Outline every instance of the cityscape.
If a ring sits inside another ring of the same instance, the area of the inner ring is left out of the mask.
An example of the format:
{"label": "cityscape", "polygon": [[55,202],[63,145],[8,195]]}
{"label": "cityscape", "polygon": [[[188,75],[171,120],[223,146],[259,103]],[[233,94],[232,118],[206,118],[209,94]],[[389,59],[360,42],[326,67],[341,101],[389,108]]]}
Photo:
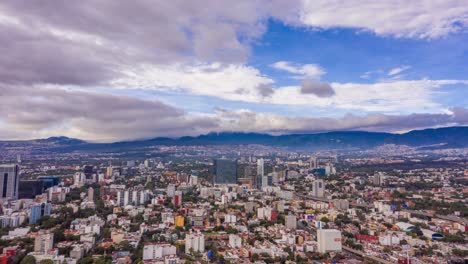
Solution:
{"label": "cityscape", "polygon": [[413,264],[468,264],[468,0],[222,0],[38,1],[0,0],[0,260],[0,264]]}

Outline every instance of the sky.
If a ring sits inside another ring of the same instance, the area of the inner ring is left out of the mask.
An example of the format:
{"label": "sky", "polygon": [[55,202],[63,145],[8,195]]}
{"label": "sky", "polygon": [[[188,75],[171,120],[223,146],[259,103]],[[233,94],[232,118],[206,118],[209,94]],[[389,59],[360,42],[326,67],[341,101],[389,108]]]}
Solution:
{"label": "sky", "polygon": [[107,0],[89,1],[29,1],[7,0],[0,3],[0,140],[26,139],[65,136],[98,142],[107,142],[158,137],[176,137],[228,131],[278,134],[305,133],[344,130],[382,131],[399,133],[415,129],[468,125],[468,2],[464,0],[369,1],[365,0],[247,0],[163,1],[155,0],[117,1]]}

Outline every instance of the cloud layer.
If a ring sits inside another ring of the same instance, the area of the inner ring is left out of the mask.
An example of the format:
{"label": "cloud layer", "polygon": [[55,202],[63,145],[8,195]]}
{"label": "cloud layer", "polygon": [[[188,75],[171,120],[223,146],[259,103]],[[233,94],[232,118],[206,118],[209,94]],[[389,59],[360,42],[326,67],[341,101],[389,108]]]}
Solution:
{"label": "cloud layer", "polygon": [[[0,135],[3,139],[47,137],[53,135],[64,135],[91,140],[108,141],[164,136],[176,136],[200,134],[215,131],[255,131],[277,133],[308,132],[343,129],[394,130],[467,123],[466,108],[446,109],[433,101],[432,96],[447,86],[457,84],[468,84],[466,80],[423,80],[385,81],[364,84],[324,81],[328,69],[312,61],[304,64],[282,59],[270,65],[271,70],[284,74],[294,84],[282,86],[255,66],[249,65],[252,45],[261,39],[271,19],[290,25],[308,29],[357,28],[385,36],[428,39],[439,38],[464,30],[468,24],[468,5],[462,1],[384,1],[256,0],[240,1],[208,0],[203,2],[138,0],[129,2],[103,1],[74,1],[60,2],[49,0],[37,2],[7,0],[0,2],[0,99]],[[306,106],[311,108],[371,112],[363,115],[348,115],[341,118],[309,117],[291,117],[269,113],[258,113],[246,109],[234,110],[218,110],[212,113],[188,113],[181,109],[158,101],[117,95],[116,90],[139,89],[256,104]],[[387,72],[393,79],[409,67],[404,65]],[[103,88],[114,93],[95,92]]]}
{"label": "cloud layer", "polygon": [[178,108],[170,106],[158,101],[149,101],[123,96],[119,96],[81,91],[73,91],[48,87],[1,86],[0,101],[0,116],[2,116],[0,130],[1,139],[13,139],[38,138],[61,135],[95,141],[115,141],[127,139],[137,139],[161,136],[175,137],[189,135],[196,135],[212,132],[232,131],[277,133],[304,133],[339,130],[397,131],[436,126],[468,124],[468,108],[455,108],[443,114],[420,114],[398,115],[372,114],[360,116],[350,114],[337,118],[315,117],[289,117],[271,113],[259,113],[248,110],[233,110],[217,109],[213,114],[189,114]]}

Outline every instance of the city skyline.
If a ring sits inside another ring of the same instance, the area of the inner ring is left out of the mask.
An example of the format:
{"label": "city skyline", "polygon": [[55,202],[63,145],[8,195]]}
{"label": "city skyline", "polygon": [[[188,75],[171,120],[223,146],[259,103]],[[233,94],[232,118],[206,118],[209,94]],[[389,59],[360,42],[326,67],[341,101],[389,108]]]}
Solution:
{"label": "city skyline", "polygon": [[52,136],[65,136],[97,142],[107,142],[158,137],[180,137],[227,131],[284,134],[347,130],[397,132],[436,127],[468,125],[468,85],[467,42],[468,8],[465,1],[414,1],[408,4],[397,1],[374,2],[368,1],[259,1],[216,1],[200,3],[181,1],[160,2],[138,1],[117,4],[111,1],[68,3],[46,2],[41,4],[7,1],[0,3],[0,35],[3,44],[0,49],[4,55],[0,67],[0,140],[44,138]]}

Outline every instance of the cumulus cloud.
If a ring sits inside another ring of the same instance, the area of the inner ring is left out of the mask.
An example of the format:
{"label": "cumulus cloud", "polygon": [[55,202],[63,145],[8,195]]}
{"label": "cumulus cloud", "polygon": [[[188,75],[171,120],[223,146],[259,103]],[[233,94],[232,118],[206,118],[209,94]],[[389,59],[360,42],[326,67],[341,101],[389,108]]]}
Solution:
{"label": "cumulus cloud", "polygon": [[0,78],[7,82],[69,84],[76,85],[103,84],[120,77],[122,72],[139,65],[160,65],[178,63],[187,63],[192,64],[198,62],[245,63],[250,53],[250,43],[264,34],[266,20],[273,14],[286,18],[294,14],[297,2],[285,3],[281,1],[226,1],[210,0],[199,3],[183,1],[154,1],[140,0],[123,3],[112,1],[86,1],[63,3],[47,0],[40,3],[7,0],[0,3],[0,31],[2,62],[0,69]]}
{"label": "cumulus cloud", "polygon": [[335,95],[335,91],[333,89],[330,84],[313,80],[304,80],[301,85],[301,90],[300,88],[301,93],[306,94],[313,94],[317,96],[322,98],[325,97],[330,97],[334,95]]}
{"label": "cumulus cloud", "polygon": [[326,71],[318,65],[316,64],[303,64],[293,63],[286,61],[279,61],[274,63],[270,66],[276,69],[286,71],[290,73],[292,73],[299,77],[305,77],[313,79],[319,79],[322,75],[326,74]]}
{"label": "cumulus cloud", "polygon": [[274,80],[264,75],[257,69],[253,67],[233,64],[211,63],[199,63],[194,65],[180,64],[173,64],[161,66],[157,65],[144,65],[125,71],[122,76],[111,83],[112,87],[123,89],[130,87],[137,87],[148,90],[155,90],[169,92],[182,92],[197,95],[212,96],[230,100],[234,100],[250,102],[258,102],[263,100],[263,95],[258,93],[258,87],[264,87],[273,84]]}
{"label": "cumulus cloud", "polygon": [[313,27],[322,28],[326,29],[340,27],[355,28],[368,30],[379,35],[386,35],[398,37],[419,38],[439,38],[453,33],[462,31],[468,24],[468,6],[465,1],[451,0],[446,0],[426,1],[422,0],[402,2],[398,0],[383,1],[361,0],[349,0],[345,1],[337,0],[304,0],[301,12],[299,24],[304,24]]}

